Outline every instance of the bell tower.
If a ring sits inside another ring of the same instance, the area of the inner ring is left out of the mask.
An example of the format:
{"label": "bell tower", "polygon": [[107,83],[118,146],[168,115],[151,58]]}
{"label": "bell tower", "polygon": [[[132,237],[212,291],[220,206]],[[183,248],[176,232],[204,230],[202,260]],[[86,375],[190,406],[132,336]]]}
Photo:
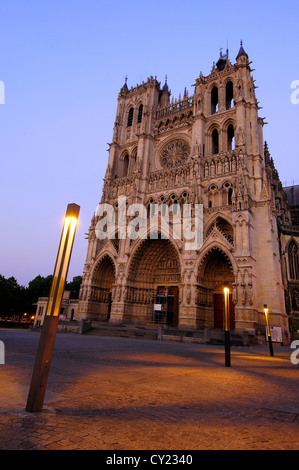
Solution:
{"label": "bell tower", "polygon": [[[100,221],[98,213],[93,216],[88,235],[89,243],[80,295],[79,316],[105,320],[114,323],[128,322],[133,323],[155,322],[154,310],[155,298],[163,292],[172,297],[172,313],[164,318],[178,328],[198,329],[207,327],[218,328],[223,320],[223,286],[230,284],[232,327],[237,331],[250,331],[253,335],[264,322],[262,305],[267,304],[272,314],[272,326],[281,326],[286,338],[288,334],[280,260],[279,237],[277,222],[285,208],[276,208],[273,178],[274,171],[264,150],[263,134],[264,118],[260,118],[250,60],[241,42],[235,61],[231,61],[228,50],[221,53],[208,75],[199,74],[194,83],[194,94],[190,96],[186,89],[178,99],[171,97],[167,76],[163,85],[154,77],[129,89],[127,78],[118,95],[118,105],[101,201],[114,209],[116,219],[120,210],[119,203],[124,200],[128,207],[138,203],[143,205],[148,218],[155,213],[155,207],[172,212],[172,217],[178,213],[182,214],[187,204],[191,207],[191,224],[194,228],[195,205],[201,205],[203,213],[203,243],[195,249],[187,248],[183,238],[175,237],[177,225],[172,220],[167,240],[162,229],[157,231],[156,238],[130,239],[119,236],[117,230],[112,238],[104,240],[97,237],[97,227]],[[130,221],[130,215],[123,223]]]}

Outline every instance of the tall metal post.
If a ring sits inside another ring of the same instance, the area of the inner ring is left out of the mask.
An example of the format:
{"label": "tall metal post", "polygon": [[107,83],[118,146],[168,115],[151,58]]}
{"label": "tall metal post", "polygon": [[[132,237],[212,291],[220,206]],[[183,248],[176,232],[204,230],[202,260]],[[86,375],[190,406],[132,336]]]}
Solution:
{"label": "tall metal post", "polygon": [[62,233],[56,261],[51,288],[44,321],[42,329],[29,391],[26,408],[26,411],[33,412],[42,410],[54,345],[58,324],[62,298],[64,290],[73,244],[79,214],[80,206],[73,204],[68,204],[64,221]]}

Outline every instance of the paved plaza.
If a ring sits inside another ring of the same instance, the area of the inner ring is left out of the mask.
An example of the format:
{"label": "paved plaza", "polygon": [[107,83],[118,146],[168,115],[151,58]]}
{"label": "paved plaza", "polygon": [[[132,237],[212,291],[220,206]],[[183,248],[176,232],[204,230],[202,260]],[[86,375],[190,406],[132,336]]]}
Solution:
{"label": "paved plaza", "polygon": [[111,451],[134,450],[267,450],[299,450],[299,366],[291,363],[290,357],[293,350],[289,347],[274,346],[275,357],[270,357],[267,346],[241,347],[232,347],[230,368],[225,366],[223,346],[57,333],[43,411],[35,413],[27,413],[25,409],[40,333],[17,330],[0,330],[0,339],[5,344],[5,364],[0,366],[0,450],[107,450]]}

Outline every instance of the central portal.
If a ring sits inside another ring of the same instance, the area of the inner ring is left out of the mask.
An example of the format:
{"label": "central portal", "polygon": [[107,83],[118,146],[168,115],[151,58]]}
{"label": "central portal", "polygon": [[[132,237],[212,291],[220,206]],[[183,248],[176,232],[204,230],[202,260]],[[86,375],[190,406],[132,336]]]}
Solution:
{"label": "central portal", "polygon": [[179,295],[180,273],[180,264],[178,254],[173,244],[169,240],[161,238],[155,239],[148,239],[143,241],[134,254],[130,268],[127,285],[127,310],[133,323],[137,321],[158,323],[162,322],[169,325],[177,325],[179,318]]}

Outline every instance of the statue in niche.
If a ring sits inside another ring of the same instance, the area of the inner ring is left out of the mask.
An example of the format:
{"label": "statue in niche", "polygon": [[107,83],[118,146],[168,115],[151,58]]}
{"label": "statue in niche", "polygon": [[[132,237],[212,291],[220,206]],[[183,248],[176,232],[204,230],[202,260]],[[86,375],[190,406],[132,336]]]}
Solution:
{"label": "statue in niche", "polygon": [[250,282],[248,285],[248,301],[249,305],[252,305],[253,303],[253,292],[252,285]]}
{"label": "statue in niche", "polygon": [[245,139],[244,132],[240,126],[239,127],[237,134],[237,137],[238,145],[244,145],[245,143]]}
{"label": "statue in niche", "polygon": [[238,96],[239,98],[243,98],[244,97],[244,93],[242,79],[239,79],[238,81],[237,88],[238,92]]}
{"label": "statue in niche", "polygon": [[197,139],[196,142],[193,148],[193,152],[195,156],[198,156],[199,154],[199,147]]}
{"label": "statue in niche", "polygon": [[237,304],[238,300],[238,295],[237,288],[238,284],[237,283],[233,283],[232,286],[232,299],[234,304]]}
{"label": "statue in niche", "polygon": [[232,172],[235,172],[236,170],[236,161],[234,157],[232,160]]}
{"label": "statue in niche", "polygon": [[199,175],[199,167],[198,162],[199,161],[195,160],[194,167],[194,175],[197,176]]}
{"label": "statue in niche", "polygon": [[191,299],[191,293],[190,284],[188,284],[186,296],[186,301],[189,306]]}
{"label": "statue in niche", "polygon": [[117,302],[120,302],[121,296],[121,286],[117,286],[117,290],[116,299]]}
{"label": "statue in niche", "polygon": [[246,286],[243,282],[241,285],[242,290],[241,293],[241,301],[242,305],[245,305],[246,303]]}
{"label": "statue in niche", "polygon": [[242,149],[239,154],[239,165],[243,167],[244,167],[244,154]]}

